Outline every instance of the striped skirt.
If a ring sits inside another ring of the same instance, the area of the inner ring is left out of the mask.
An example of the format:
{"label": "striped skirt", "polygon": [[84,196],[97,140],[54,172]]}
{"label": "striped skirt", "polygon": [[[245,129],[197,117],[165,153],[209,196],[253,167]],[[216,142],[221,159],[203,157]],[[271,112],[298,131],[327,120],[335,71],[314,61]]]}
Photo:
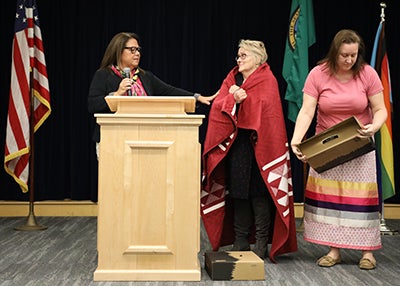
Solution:
{"label": "striped skirt", "polygon": [[378,190],[376,174],[375,152],[374,151],[319,174],[311,167],[308,179],[305,194],[304,219],[304,239],[310,242],[333,247],[363,250],[375,250],[381,248],[379,204]]}

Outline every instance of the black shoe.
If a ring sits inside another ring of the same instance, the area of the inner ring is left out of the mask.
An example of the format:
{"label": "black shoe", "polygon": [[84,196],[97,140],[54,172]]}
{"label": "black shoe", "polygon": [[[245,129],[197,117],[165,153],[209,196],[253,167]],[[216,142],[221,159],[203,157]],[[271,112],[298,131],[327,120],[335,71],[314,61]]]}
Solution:
{"label": "black shoe", "polygon": [[268,258],[268,247],[267,243],[265,246],[260,246],[256,241],[256,244],[252,251],[259,257],[264,260],[267,256]]}
{"label": "black shoe", "polygon": [[258,198],[253,198],[252,202],[253,206],[254,216],[256,231],[255,237],[256,241],[253,251],[256,255],[258,255],[261,259],[265,259],[268,255],[268,248],[269,236],[271,232],[271,228],[273,227],[273,208],[274,208],[272,200],[270,197],[256,197]]}
{"label": "black shoe", "polygon": [[250,251],[250,245],[248,241],[244,239],[236,239],[231,249],[231,251]]}

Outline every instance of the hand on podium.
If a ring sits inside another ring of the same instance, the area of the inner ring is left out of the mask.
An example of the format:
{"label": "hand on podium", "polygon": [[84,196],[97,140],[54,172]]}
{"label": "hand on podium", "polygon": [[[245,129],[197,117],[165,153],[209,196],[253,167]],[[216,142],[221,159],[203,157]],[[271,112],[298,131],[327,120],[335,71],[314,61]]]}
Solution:
{"label": "hand on podium", "polygon": [[198,101],[206,105],[210,105],[211,103],[218,94],[219,93],[219,89],[216,93],[210,96],[204,96],[200,95],[197,97],[197,101]]}

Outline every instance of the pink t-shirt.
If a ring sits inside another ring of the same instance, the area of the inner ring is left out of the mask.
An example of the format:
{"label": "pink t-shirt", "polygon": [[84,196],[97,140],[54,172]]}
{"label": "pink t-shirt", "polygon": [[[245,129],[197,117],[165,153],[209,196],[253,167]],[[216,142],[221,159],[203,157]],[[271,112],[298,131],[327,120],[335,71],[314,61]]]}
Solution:
{"label": "pink t-shirt", "polygon": [[346,82],[341,82],[335,77],[330,74],[324,63],[315,67],[311,70],[305,82],[303,92],[317,99],[318,103],[316,134],[344,120],[353,115],[364,125],[372,122],[372,114],[369,105],[368,97],[375,95],[383,90],[381,81],[376,71],[369,65],[365,65],[360,72],[359,76],[353,78]]}

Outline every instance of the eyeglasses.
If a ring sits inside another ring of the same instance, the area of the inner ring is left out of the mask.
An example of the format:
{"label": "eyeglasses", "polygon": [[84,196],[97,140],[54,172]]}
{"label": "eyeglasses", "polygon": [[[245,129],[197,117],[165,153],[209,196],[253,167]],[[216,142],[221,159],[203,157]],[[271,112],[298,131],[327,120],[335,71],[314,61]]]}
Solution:
{"label": "eyeglasses", "polygon": [[240,59],[243,60],[245,60],[248,55],[246,53],[242,53],[242,54],[237,55],[235,58],[236,61]]}
{"label": "eyeglasses", "polygon": [[140,53],[141,49],[141,47],[132,46],[130,47],[124,47],[124,49],[126,49],[130,50],[133,55],[135,53],[138,52]]}

